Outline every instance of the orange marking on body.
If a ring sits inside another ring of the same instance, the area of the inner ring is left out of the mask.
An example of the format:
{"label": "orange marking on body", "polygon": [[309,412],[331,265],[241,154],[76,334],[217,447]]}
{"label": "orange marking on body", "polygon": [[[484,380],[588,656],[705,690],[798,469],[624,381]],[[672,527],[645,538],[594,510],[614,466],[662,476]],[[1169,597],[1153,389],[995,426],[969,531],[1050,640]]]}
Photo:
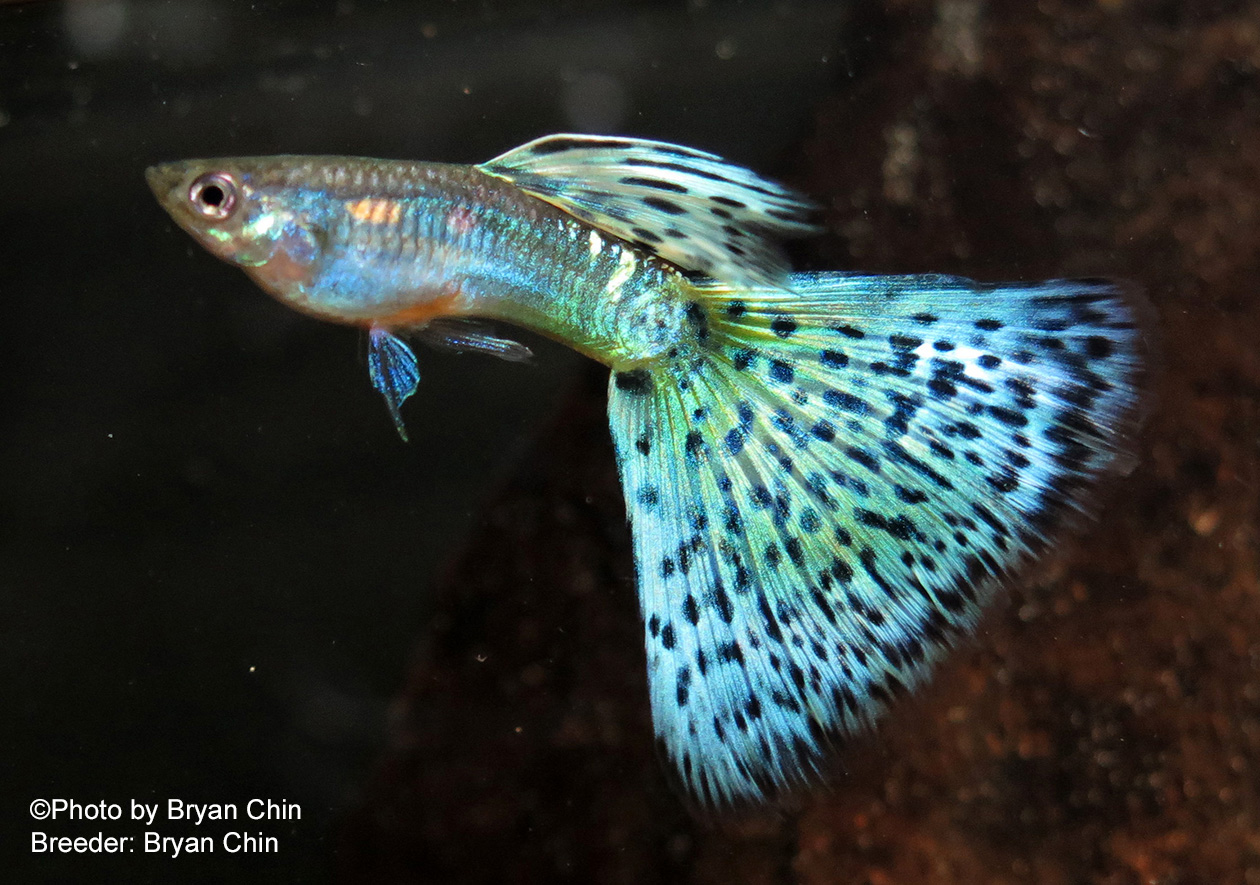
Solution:
{"label": "orange marking on body", "polygon": [[358,221],[375,224],[395,224],[401,219],[402,207],[396,200],[364,198],[357,201],[348,202],[344,205],[348,213]]}
{"label": "orange marking on body", "polygon": [[402,328],[420,326],[437,317],[458,315],[461,311],[457,308],[457,302],[461,293],[458,286],[448,286],[422,302],[418,302],[392,314],[375,318],[372,324],[392,328]]}

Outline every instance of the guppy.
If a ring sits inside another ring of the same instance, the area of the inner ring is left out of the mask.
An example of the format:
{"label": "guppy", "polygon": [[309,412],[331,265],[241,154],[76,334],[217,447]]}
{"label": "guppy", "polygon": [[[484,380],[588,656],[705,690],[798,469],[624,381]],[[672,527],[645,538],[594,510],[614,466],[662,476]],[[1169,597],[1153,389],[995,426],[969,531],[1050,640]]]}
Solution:
{"label": "guppy", "polygon": [[195,160],[152,167],[147,180],[172,219],[215,255],[239,266],[267,292],[304,313],[368,330],[370,375],[405,439],[400,409],[420,379],[408,336],[514,359],[529,357],[523,345],[490,334],[484,320],[507,321],[555,338],[610,367],[609,417],[633,540],[656,737],[687,789],[708,807],[758,802],[819,775],[830,743],[870,725],[893,700],[923,684],[937,659],[972,628],[1004,577],[1047,544],[1057,526],[1090,507],[1097,481],[1128,463],[1146,352],[1133,298],[1107,280],[1066,280],[998,285],[941,275],[896,276],[790,272],[774,240],[813,232],[812,206],[795,193],[709,153],[657,141],[554,134],[476,166],[305,156]]}

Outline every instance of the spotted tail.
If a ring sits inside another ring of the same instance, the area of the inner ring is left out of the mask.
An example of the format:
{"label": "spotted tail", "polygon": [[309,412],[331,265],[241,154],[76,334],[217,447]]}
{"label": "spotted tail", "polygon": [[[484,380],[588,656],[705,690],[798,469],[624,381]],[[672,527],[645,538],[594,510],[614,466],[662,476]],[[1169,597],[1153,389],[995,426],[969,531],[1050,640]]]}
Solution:
{"label": "spotted tail", "polygon": [[702,356],[655,369],[615,374],[610,385],[610,418],[633,532],[656,737],[690,791],[709,807],[756,802],[817,775],[830,740],[868,726],[895,697],[917,687],[949,646],[970,629],[1006,574],[1042,547],[1066,516],[1085,510],[1098,479],[1127,461],[1125,445],[1134,426],[1145,348],[1132,303],[1112,285],[1094,280],[989,286],[958,278],[801,274],[791,277],[791,292],[700,285],[690,314]]}

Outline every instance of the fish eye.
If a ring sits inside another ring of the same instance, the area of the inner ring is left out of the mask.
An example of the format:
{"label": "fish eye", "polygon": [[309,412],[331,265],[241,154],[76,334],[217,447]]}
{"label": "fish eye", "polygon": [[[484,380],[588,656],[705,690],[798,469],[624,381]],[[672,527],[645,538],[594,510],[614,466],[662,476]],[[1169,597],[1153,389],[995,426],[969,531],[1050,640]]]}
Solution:
{"label": "fish eye", "polygon": [[220,220],[228,218],[234,210],[237,202],[236,185],[230,176],[221,172],[212,172],[200,176],[190,185],[188,198],[200,214],[209,219]]}

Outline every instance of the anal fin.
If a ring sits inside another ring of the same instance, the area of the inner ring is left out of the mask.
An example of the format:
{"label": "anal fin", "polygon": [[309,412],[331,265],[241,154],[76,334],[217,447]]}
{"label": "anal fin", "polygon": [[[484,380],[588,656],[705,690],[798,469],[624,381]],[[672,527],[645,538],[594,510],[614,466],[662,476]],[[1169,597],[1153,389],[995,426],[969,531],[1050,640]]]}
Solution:
{"label": "anal fin", "polygon": [[435,347],[458,352],[474,352],[497,357],[510,362],[526,362],[534,355],[529,348],[521,343],[492,334],[485,325],[475,320],[458,317],[445,317],[433,320],[421,329],[416,330],[415,335]]}

